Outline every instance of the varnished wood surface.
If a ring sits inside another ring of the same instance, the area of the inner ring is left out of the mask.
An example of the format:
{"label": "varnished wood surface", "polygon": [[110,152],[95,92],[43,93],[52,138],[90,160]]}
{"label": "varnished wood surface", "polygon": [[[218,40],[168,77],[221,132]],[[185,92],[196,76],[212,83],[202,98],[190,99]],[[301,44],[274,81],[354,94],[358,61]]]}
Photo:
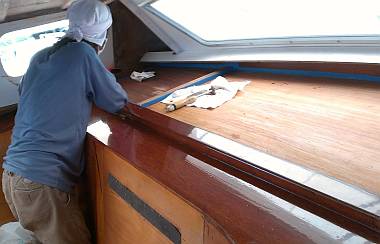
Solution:
{"label": "varnished wood surface", "polygon": [[315,78],[299,78],[269,75],[234,74],[224,76],[232,81],[251,80],[251,84],[241,93],[231,101],[214,110],[207,110],[187,107],[171,113],[164,113],[164,104],[157,104],[150,107],[154,110],[179,120],[224,136],[280,158],[314,169],[341,180],[361,187],[370,192],[380,195],[380,140],[380,85],[371,83]]}
{"label": "varnished wood surface", "polygon": [[[343,182],[331,179],[316,172],[304,168],[300,170],[300,166],[274,157],[258,151],[218,135],[187,124],[151,110],[134,105],[129,103],[129,110],[131,115],[127,116],[128,122],[146,127],[161,138],[166,138],[186,152],[197,157],[212,166],[277,196],[300,207],[353,231],[373,240],[380,240],[380,218],[377,206],[379,197],[359,190]],[[309,184],[308,179],[313,179],[315,176],[317,180],[313,185]],[[306,182],[298,180],[300,176],[306,178]],[[264,165],[260,162],[265,158]]]}
{"label": "varnished wood surface", "polygon": [[91,230],[98,243],[172,243],[161,232],[152,225],[145,218],[122,199],[117,193],[112,190],[108,184],[108,178],[109,174],[117,178],[126,187],[142,200],[179,229],[183,243],[212,243],[227,244],[231,242],[226,233],[213,222],[209,218],[205,218],[200,212],[168,189],[136,169],[125,160],[121,158],[106,147],[93,139],[89,139],[86,144],[87,146],[87,166],[86,173],[89,205],[92,207]]}
{"label": "varnished wood surface", "polygon": [[207,74],[213,72],[209,70],[193,69],[188,69],[162,68],[157,67],[151,70],[156,71],[156,76],[141,82],[136,81],[129,78],[120,79],[120,83],[127,92],[130,101],[136,103],[141,102],[149,98],[162,94],[168,90],[193,80]]}
{"label": "varnished wood surface", "polygon": [[[129,243],[169,243],[166,237],[139,213],[130,207],[124,207],[127,205],[108,185],[108,175],[111,174],[138,197],[171,223],[179,229],[183,243],[202,243],[203,238],[204,218],[202,214],[190,205],[163,186],[153,180],[130,165],[128,161],[124,160],[107,148],[103,148],[103,159],[101,163],[103,164],[103,183],[105,197],[110,199],[104,199],[105,209],[105,226],[107,227],[113,224],[115,228],[106,228],[105,233],[105,243],[112,243],[115,235],[124,236],[123,239]],[[112,212],[114,216],[119,215],[124,215],[119,224],[113,223]],[[121,207],[116,209],[112,202],[117,203]],[[128,229],[121,223],[127,222]]]}
{"label": "varnished wood surface", "polygon": [[103,195],[102,174],[101,176],[102,169],[102,165],[99,161],[103,158],[102,150],[97,150],[95,144],[90,142],[88,138],[86,138],[85,149],[86,164],[86,168],[83,177],[84,179],[83,188],[86,192],[85,202],[86,202],[88,209],[87,213],[88,225],[89,229],[92,234],[92,239],[94,243],[104,243],[104,212]]}
{"label": "varnished wood surface", "polygon": [[[343,233],[363,241],[360,237],[312,214],[259,189],[254,186],[222,172],[201,161],[191,160],[188,155],[203,156],[189,149],[184,150],[186,146],[178,142],[171,143],[165,136],[156,135],[153,131],[138,124],[123,122],[113,116],[98,111],[94,116],[94,121],[102,124],[111,131],[106,135],[99,130],[91,132],[91,140],[98,139],[114,152],[120,155],[132,165],[157,181],[167,187],[199,209],[206,215],[213,219],[236,243],[247,243],[251,242],[262,243],[329,243],[341,240],[342,236],[330,233]],[[177,125],[168,121],[161,125],[167,125],[169,129]],[[323,225],[317,225],[318,221],[322,221]],[[378,237],[372,236],[376,241]],[[202,167],[208,167],[207,171]],[[186,125],[180,128],[185,129]]]}
{"label": "varnished wood surface", "polygon": [[[14,218],[5,200],[4,195],[2,190],[0,190],[0,226],[5,223],[12,221],[14,221]],[[11,130],[8,130],[4,132],[0,132],[0,178],[2,177],[3,169],[2,170],[3,157],[4,157],[11,139]],[[2,189],[1,181],[0,180],[0,184],[1,188],[0,189]]]}
{"label": "varnished wood surface", "polygon": [[105,211],[105,242],[100,242],[103,243],[125,244],[123,243],[137,244],[141,243],[152,244],[159,243],[168,244],[172,243],[169,239],[157,230],[128,204],[126,203],[112,191],[108,190],[104,191]]}
{"label": "varnished wood surface", "polygon": [[0,133],[5,132],[6,132],[12,129],[14,124],[15,109],[13,106],[13,109],[9,110],[6,108],[4,108],[4,114],[1,113],[1,110],[0,113]]}
{"label": "varnished wood surface", "polygon": [[14,221],[16,221],[15,220],[10,210],[8,205],[3,198],[3,196],[0,197],[3,199],[0,199],[0,226],[7,223]]}
{"label": "varnished wood surface", "polygon": [[223,230],[216,225],[211,223],[211,222],[206,219],[204,229],[204,236],[203,243],[206,244],[229,244],[233,243],[233,241],[229,239],[226,238],[227,234],[222,232],[226,231],[224,230]]}

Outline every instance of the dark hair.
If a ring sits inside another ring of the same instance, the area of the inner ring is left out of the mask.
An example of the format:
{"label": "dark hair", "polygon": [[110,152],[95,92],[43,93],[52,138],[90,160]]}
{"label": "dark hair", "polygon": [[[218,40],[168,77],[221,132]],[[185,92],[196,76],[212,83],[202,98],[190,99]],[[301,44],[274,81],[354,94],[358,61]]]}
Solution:
{"label": "dark hair", "polygon": [[[49,56],[53,54],[57,51],[62,47],[69,43],[74,42],[76,42],[77,41],[68,37],[64,37],[54,44],[50,50],[49,50],[48,54]],[[82,41],[86,42],[87,43],[91,46],[96,50],[98,50],[99,46],[98,45],[87,41],[83,39]]]}
{"label": "dark hair", "polygon": [[76,41],[68,37],[65,37],[59,40],[59,41],[55,43],[49,51],[48,54],[49,56],[53,54],[57,51],[62,47],[69,43],[74,42]]}
{"label": "dark hair", "polygon": [[100,48],[100,46],[96,44],[83,39],[82,41],[86,42],[88,44],[93,47],[96,51]]}

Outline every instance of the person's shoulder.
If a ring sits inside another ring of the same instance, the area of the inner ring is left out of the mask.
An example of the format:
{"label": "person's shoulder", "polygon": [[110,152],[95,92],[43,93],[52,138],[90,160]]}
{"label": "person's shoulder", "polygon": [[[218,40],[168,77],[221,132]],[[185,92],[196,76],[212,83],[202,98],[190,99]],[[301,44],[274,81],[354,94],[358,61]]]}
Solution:
{"label": "person's shoulder", "polygon": [[93,47],[92,47],[88,44],[84,42],[70,42],[72,43],[68,43],[66,48],[71,52],[75,53],[78,57],[80,56],[91,57],[97,56],[95,51]]}
{"label": "person's shoulder", "polygon": [[32,57],[30,62],[32,63],[36,61],[38,62],[42,60],[40,59],[45,59],[45,57],[48,53],[50,49],[50,47],[46,47],[48,48],[45,48],[35,53]]}

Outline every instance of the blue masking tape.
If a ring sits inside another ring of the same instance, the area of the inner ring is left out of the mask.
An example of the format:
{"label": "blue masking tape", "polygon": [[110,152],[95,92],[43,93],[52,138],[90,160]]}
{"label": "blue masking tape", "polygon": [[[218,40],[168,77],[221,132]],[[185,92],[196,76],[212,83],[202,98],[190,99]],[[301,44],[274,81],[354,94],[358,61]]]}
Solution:
{"label": "blue masking tape", "polygon": [[158,67],[162,67],[181,68],[188,68],[207,69],[223,69],[227,68],[228,69],[235,70],[239,67],[239,63],[215,63],[217,64],[209,63],[158,63],[156,64]]}
{"label": "blue masking tape", "polygon": [[336,78],[341,79],[360,80],[365,81],[376,82],[380,82],[380,76],[368,75],[364,74],[342,73],[334,72],[312,71],[305,70],[285,69],[262,68],[246,67],[242,67],[237,63],[210,64],[206,63],[158,63],[159,67],[187,68],[213,69],[229,68],[231,72],[234,71],[249,73],[266,73],[286,75],[292,75],[310,77]]}
{"label": "blue masking tape", "polygon": [[[267,73],[274,74],[299,76],[312,77],[335,78],[341,79],[358,80],[367,81],[380,83],[380,76],[376,76],[363,74],[341,73],[335,72],[311,71],[304,70],[284,69],[261,68],[247,67],[242,67],[237,63],[210,64],[208,63],[157,63],[156,65],[159,67],[184,68],[212,69],[226,69],[214,75],[198,81],[194,83],[190,84],[184,88],[191,86],[204,84],[205,83],[216,78],[218,76],[231,72],[258,73]],[[148,107],[163,100],[171,94],[166,94],[140,105],[144,107]]]}
{"label": "blue masking tape", "polygon": [[310,77],[336,78],[343,79],[358,80],[374,82],[380,82],[380,76],[376,76],[363,74],[341,73],[334,72],[312,71],[301,70],[285,69],[280,69],[260,68],[244,67],[240,67],[236,70],[238,71],[248,73],[266,73],[286,75],[292,75]]}

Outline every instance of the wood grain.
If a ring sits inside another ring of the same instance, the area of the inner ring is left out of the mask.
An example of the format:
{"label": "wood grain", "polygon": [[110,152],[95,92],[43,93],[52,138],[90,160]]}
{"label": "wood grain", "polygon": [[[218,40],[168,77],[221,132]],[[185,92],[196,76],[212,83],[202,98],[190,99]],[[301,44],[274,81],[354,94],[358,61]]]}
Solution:
{"label": "wood grain", "polygon": [[[371,226],[375,225],[379,220],[364,218],[356,208],[348,208],[341,202],[331,201],[308,189],[295,186],[286,181],[281,181],[277,175],[266,177],[263,172],[205,145],[202,146],[190,139],[183,139],[196,128],[147,109],[136,106],[130,106],[131,112],[146,119],[136,119],[121,120],[114,116],[97,109],[94,122],[100,122],[112,132],[106,139],[102,134],[101,130],[91,132],[89,136],[91,140],[111,150],[124,159],[134,167],[169,189],[214,220],[235,243],[330,243],[341,242],[342,238],[349,236],[358,240],[363,240],[358,234],[375,242],[379,240],[379,234],[369,230],[361,224],[372,220]],[[155,127],[145,126],[146,121],[155,122]],[[196,164],[189,161],[189,155],[198,159]],[[301,196],[309,196],[317,205],[313,204]],[[246,177],[243,171],[250,172],[250,177]],[[238,172],[231,170],[230,163]],[[326,212],[326,207],[335,210]],[[174,134],[174,140],[168,133]],[[347,233],[342,235],[330,233]],[[206,166],[210,170],[203,170]],[[294,196],[300,194],[301,198]]]}
{"label": "wood grain", "polygon": [[[166,115],[250,146],[272,155],[316,170],[349,183],[360,186],[370,192],[380,195],[380,145],[379,141],[380,135],[380,86],[372,83],[329,79],[292,77],[258,74],[235,74],[225,76],[232,81],[251,80],[251,84],[241,93],[231,101],[214,110],[206,110],[195,108],[184,108]],[[164,114],[164,105],[158,103],[150,108]]]}
{"label": "wood grain", "polygon": [[[329,240],[334,244],[334,240],[327,237],[318,230],[308,227],[304,230],[298,219],[261,198],[257,191],[246,184],[240,185],[249,193],[249,197],[241,195],[230,188],[230,183],[236,187],[238,182],[234,181],[230,182],[220,181],[212,174],[208,172],[203,172],[189,164],[184,159],[186,155],[173,149],[163,150],[166,146],[164,141],[151,138],[144,138],[133,132],[134,143],[119,145],[129,153],[122,155],[130,157],[139,156],[133,165],[143,168],[156,177],[160,174],[158,184],[164,184],[163,188],[171,185],[170,191],[174,191],[186,197],[186,202],[190,201],[191,205],[200,206],[207,215],[205,222],[203,239],[204,243],[245,243],[269,240],[273,243],[282,243],[286,241],[293,243],[303,243],[307,240],[311,243],[315,240]],[[97,223],[103,225],[102,229],[106,233],[111,231],[114,240],[126,240],[127,237],[119,237],[117,232],[129,233],[129,230],[123,230],[121,226],[110,227],[113,218],[109,218],[107,211],[126,211],[124,207],[120,208],[117,204],[107,206],[105,202],[99,203],[92,204],[104,205],[104,209],[102,217],[105,221]],[[126,178],[130,176],[120,166],[118,162],[106,157],[108,163],[113,165],[119,174]],[[88,143],[96,143],[97,153],[104,154],[104,150],[112,149],[97,142],[92,136]],[[130,179],[148,194],[154,193],[155,196],[162,197],[160,192],[153,192],[137,181]],[[145,147],[151,147],[155,143],[155,150],[149,154],[143,153]],[[110,234],[106,234],[104,239],[96,241],[103,244]],[[103,189],[102,194],[106,195],[109,189]],[[115,137],[122,137],[123,133],[117,133]],[[104,163],[99,154],[100,166]],[[127,164],[130,160],[123,159],[123,163]],[[109,196],[104,196],[104,201],[108,201]],[[171,211],[172,206],[167,206],[167,211]],[[114,227],[119,230],[107,230]],[[140,145],[143,140],[147,145]],[[101,172],[106,173],[102,166]],[[125,229],[130,226],[123,224]],[[128,135],[131,131],[126,128]],[[166,158],[167,153],[172,156]],[[227,237],[231,234],[234,238]],[[216,220],[210,220],[216,216]],[[157,204],[153,202],[153,207]],[[224,226],[228,229],[223,230]],[[230,178],[227,174],[225,177]],[[115,138],[111,140],[119,140]]]}
{"label": "wood grain", "polygon": [[14,123],[14,119],[15,113],[16,111],[14,106],[9,106],[11,107],[10,110],[8,108],[10,107],[2,108],[3,109],[2,111],[0,107],[0,133],[6,132],[12,130]]}
{"label": "wood grain", "polygon": [[14,217],[9,209],[8,204],[4,202],[0,202],[0,226],[9,222],[15,221]]}
{"label": "wood grain", "polygon": [[[14,218],[5,200],[4,195],[2,190],[1,190],[0,191],[0,226],[5,223],[12,221],[14,221]],[[0,179],[2,176],[3,171],[2,166],[3,160],[2,160],[5,155],[7,149],[11,139],[11,130],[10,130],[0,133]],[[1,181],[0,183],[1,189],[2,189]]]}
{"label": "wood grain", "polygon": [[228,244],[233,243],[233,241],[226,238],[227,235],[223,233],[223,230],[219,229],[218,228],[216,224],[212,224],[208,221],[205,221],[204,230],[204,236],[203,243],[206,244]]}
{"label": "wood grain", "polygon": [[[202,243],[204,223],[203,215],[170,191],[143,174],[133,167],[126,161],[117,156],[108,149],[104,149],[104,159],[102,163],[104,164],[103,177],[103,182],[107,182],[108,174],[112,174],[116,178],[131,191],[137,195],[142,200],[178,228],[181,233],[183,243]],[[116,204],[116,200],[112,201],[115,196],[111,197],[112,190],[107,186],[104,186],[105,192],[105,197],[104,202],[105,210],[104,214],[105,218],[105,243],[110,243],[117,234],[124,236],[124,240],[129,240],[133,243],[162,243],[157,241],[163,241],[162,234],[157,235],[157,231],[153,231],[155,228],[133,209],[123,207],[124,203]],[[108,228],[116,213],[124,217],[123,220],[131,223],[119,227],[120,232],[107,232],[112,228]],[[114,204],[120,207],[115,210]],[[119,196],[119,201],[124,202]],[[135,219],[136,223],[132,224]],[[113,202],[106,202],[109,200]]]}
{"label": "wood grain", "polygon": [[87,139],[86,140],[85,148],[86,152],[86,167],[84,175],[84,183],[83,187],[86,192],[86,201],[88,209],[87,216],[89,229],[92,235],[92,239],[97,243],[104,243],[104,216],[103,193],[104,192],[101,171],[102,164],[98,162],[102,160],[103,154],[103,147],[92,142]]}
{"label": "wood grain", "polygon": [[123,244],[126,243],[135,244],[144,243],[148,244],[161,243],[172,243],[166,237],[155,228],[128,204],[123,201],[118,195],[107,188],[104,194],[104,204],[106,216],[105,217],[105,243]]}

